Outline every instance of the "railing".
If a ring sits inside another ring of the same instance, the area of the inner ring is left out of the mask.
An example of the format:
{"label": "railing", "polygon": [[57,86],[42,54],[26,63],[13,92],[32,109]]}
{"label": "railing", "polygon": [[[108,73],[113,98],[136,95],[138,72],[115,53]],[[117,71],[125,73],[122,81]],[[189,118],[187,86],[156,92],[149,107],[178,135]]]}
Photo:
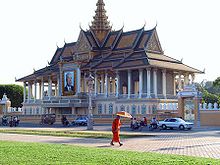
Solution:
{"label": "railing", "polygon": [[158,110],[178,110],[178,103],[159,103]]}
{"label": "railing", "polygon": [[11,113],[12,112],[22,112],[22,108],[18,107],[20,108],[12,107],[8,107],[7,112]]}
{"label": "railing", "polygon": [[[78,96],[55,96],[47,97],[49,96],[44,96],[43,99],[33,99],[27,100],[23,103],[31,104],[35,104],[50,103],[76,103],[87,102],[89,93],[84,93],[86,92],[82,93]],[[116,95],[116,93],[111,93],[106,96],[106,94],[104,93],[99,93],[95,94],[93,91],[91,94],[93,99],[113,98],[124,99],[137,99],[139,98],[139,94],[130,94],[130,96],[127,94],[119,94],[117,98]],[[152,93],[149,96],[147,93],[143,93],[141,96],[142,99],[152,98],[165,99],[177,99],[177,96],[175,95],[168,94],[165,96],[161,94],[154,95],[156,94]]]}
{"label": "railing", "polygon": [[220,110],[220,104],[214,103],[215,104],[209,103],[202,103],[204,104],[200,104],[200,110]]}

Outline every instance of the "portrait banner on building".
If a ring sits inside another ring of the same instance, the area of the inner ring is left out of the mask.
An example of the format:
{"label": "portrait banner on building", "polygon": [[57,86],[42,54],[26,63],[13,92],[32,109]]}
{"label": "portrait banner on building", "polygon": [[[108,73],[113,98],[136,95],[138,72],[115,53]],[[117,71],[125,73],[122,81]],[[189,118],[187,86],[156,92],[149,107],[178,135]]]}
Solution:
{"label": "portrait banner on building", "polygon": [[66,71],[65,73],[64,71],[63,78],[63,91],[64,95],[74,95],[76,91],[76,75],[75,71]]}

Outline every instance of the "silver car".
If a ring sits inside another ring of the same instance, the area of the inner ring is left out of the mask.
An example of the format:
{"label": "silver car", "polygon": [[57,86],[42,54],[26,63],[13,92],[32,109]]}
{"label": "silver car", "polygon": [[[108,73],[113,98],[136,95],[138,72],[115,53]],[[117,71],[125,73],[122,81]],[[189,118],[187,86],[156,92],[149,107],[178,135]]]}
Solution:
{"label": "silver car", "polygon": [[86,117],[79,117],[71,123],[73,124],[71,125],[85,125],[83,126],[87,125],[88,118]]}
{"label": "silver car", "polygon": [[177,128],[181,130],[183,130],[188,129],[188,130],[192,129],[192,128],[194,124],[190,122],[187,122],[180,118],[168,118],[163,121],[160,121],[159,123],[159,127],[160,127],[165,130],[165,129],[170,128],[170,129]]}

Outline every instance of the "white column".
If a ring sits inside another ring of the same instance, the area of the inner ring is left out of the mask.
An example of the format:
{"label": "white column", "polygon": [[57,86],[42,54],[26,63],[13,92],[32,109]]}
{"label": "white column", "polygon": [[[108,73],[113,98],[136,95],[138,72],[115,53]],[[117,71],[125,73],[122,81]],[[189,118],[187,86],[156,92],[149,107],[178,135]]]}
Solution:
{"label": "white column", "polygon": [[143,88],[143,69],[139,69],[139,98],[143,97],[142,96]]}
{"label": "white column", "polygon": [[37,97],[37,82],[35,80],[34,85],[35,89],[34,96],[34,101],[36,101]]}
{"label": "white column", "polygon": [[101,92],[99,92],[103,94],[104,92],[104,75],[102,73],[101,78]]}
{"label": "white column", "polygon": [[108,74],[106,70],[105,75],[105,96],[108,97]]}
{"label": "white column", "polygon": [[97,91],[98,87],[97,83],[98,83],[97,77],[97,73],[95,71],[95,96],[96,96],[98,92]]}
{"label": "white column", "polygon": [[48,78],[48,97],[50,98],[52,95],[52,80],[50,75]]}
{"label": "white column", "polygon": [[58,88],[57,90],[58,85],[59,84],[55,83],[55,96],[58,96]]}
{"label": "white column", "polygon": [[181,75],[183,75],[179,72],[178,85],[178,89],[179,91],[182,90],[182,86]]}
{"label": "white column", "polygon": [[41,99],[43,99],[44,95],[44,81],[42,76],[41,81]]}
{"label": "white column", "polygon": [[157,69],[153,69],[153,78],[154,82],[153,80],[154,84],[154,94],[156,99],[157,97]]}
{"label": "white column", "polygon": [[109,76],[108,78],[108,95],[112,94],[111,93],[111,80]]}
{"label": "white column", "polygon": [[31,84],[32,83],[28,82],[28,103],[31,99]]}
{"label": "white column", "polygon": [[77,68],[77,93],[78,95],[81,91],[80,92],[80,87],[81,73],[80,68]]}
{"label": "white column", "polygon": [[39,90],[38,88],[39,99],[41,99],[41,87],[42,89],[41,84],[39,81]]}
{"label": "white column", "polygon": [[163,95],[166,99],[166,70],[162,70],[162,85],[163,91]]}
{"label": "white column", "polygon": [[150,98],[151,96],[151,69],[149,68],[147,68],[147,97]]}
{"label": "white column", "polygon": [[130,98],[131,90],[131,70],[128,70],[128,98]]}
{"label": "white column", "polygon": [[119,88],[120,82],[119,84],[120,78],[119,73],[120,72],[116,71],[116,79],[117,77],[116,86],[116,97],[120,96],[119,95]]}
{"label": "white column", "polygon": [[23,95],[23,102],[27,101],[26,100],[26,82],[23,82],[23,88],[24,86]]}

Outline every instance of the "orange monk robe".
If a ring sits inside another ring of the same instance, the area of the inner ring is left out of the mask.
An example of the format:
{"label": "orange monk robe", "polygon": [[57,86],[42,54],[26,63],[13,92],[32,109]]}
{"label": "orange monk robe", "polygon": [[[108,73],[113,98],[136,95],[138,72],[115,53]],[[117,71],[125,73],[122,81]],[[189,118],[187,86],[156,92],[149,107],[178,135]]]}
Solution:
{"label": "orange monk robe", "polygon": [[113,123],[112,124],[112,130],[113,136],[112,141],[115,142],[120,142],[120,136],[119,138],[120,128],[121,124],[120,119],[114,119]]}

